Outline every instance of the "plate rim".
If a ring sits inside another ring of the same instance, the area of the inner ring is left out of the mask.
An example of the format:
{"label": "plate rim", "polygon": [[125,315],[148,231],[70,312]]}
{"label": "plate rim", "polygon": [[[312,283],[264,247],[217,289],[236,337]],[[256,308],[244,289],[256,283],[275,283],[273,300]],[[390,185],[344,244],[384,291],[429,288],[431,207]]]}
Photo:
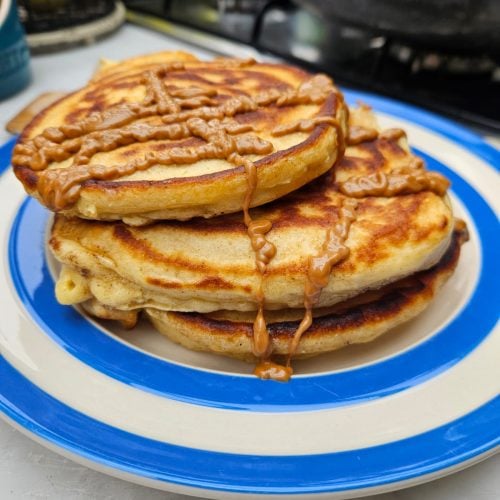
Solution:
{"label": "plate rim", "polygon": [[[80,453],[59,445],[39,434],[20,424],[0,410],[0,419],[40,445],[64,457],[74,461],[95,471],[123,480],[160,490],[194,496],[205,495],[201,498],[246,498],[255,497],[253,492],[240,493],[230,490],[210,489],[210,490],[189,484],[175,483],[150,478],[117,468],[86,457]],[[331,491],[316,493],[299,493],[289,492],[281,494],[258,493],[258,499],[274,498],[282,498],[286,494],[291,495],[295,498],[301,499],[322,497],[343,499],[364,497],[369,495],[385,493],[416,486],[438,479],[442,478],[477,464],[500,453],[500,443],[475,455],[451,465],[434,471],[397,481],[389,482],[380,485],[336,491]]]}
{"label": "plate rim", "polygon": [[[485,142],[480,136],[460,125],[453,123],[452,121],[416,107],[390,99],[358,91],[348,91],[346,96],[352,100],[359,98],[366,100],[378,111],[408,120],[450,140],[461,145],[484,160],[495,170],[500,170],[500,152]],[[12,139],[0,148],[0,174],[8,167],[1,162],[8,154],[10,158],[10,151],[14,145],[16,139]],[[486,450],[479,452],[474,456],[480,457],[485,454],[492,455],[500,448],[500,435],[497,440]],[[388,488],[379,492],[388,491],[402,487],[402,483],[412,478],[386,483]],[[440,477],[447,474],[448,468],[453,473],[454,466],[446,466],[433,471]],[[424,482],[434,478],[425,479],[431,472],[415,476]],[[1,392],[0,393],[0,408],[5,414],[5,409],[2,405]],[[342,492],[355,492],[360,490],[351,488]],[[22,427],[28,434],[32,431],[26,426]],[[4,357],[0,355],[0,363],[6,362]],[[458,464],[473,465],[467,464],[463,460],[456,463]],[[500,402],[500,395],[493,399]],[[311,491],[312,494],[321,493],[318,491]],[[400,111],[406,112],[402,117]],[[325,493],[333,490],[324,490]],[[115,464],[112,469],[117,469]],[[76,456],[84,456],[77,453]],[[362,488],[369,494],[368,490]],[[205,491],[201,488],[200,492]],[[245,493],[254,493],[250,491]],[[285,492],[289,494],[294,492]]]}
{"label": "plate rim", "polygon": [[[8,252],[11,280],[21,302],[35,323],[62,348],[85,364],[118,381],[156,395],[175,400],[214,408],[258,412],[300,412],[361,404],[377,398],[390,396],[418,386],[439,375],[470,353],[488,336],[495,323],[496,316],[494,306],[485,301],[494,286],[491,270],[495,261],[493,236],[485,229],[493,223],[494,213],[475,188],[443,163],[420,150],[420,156],[437,169],[442,169],[452,181],[459,197],[470,213],[472,224],[480,226],[482,238],[478,238],[480,260],[475,283],[466,302],[431,335],[404,350],[362,366],[353,366],[337,372],[313,373],[295,377],[287,384],[269,382],[264,386],[257,378],[233,373],[214,372],[160,358],[129,345],[110,335],[104,335],[101,329],[79,313],[58,304],[53,296],[53,284],[44,256],[27,244],[33,241],[33,228],[45,224],[46,211],[33,198],[25,198],[18,210],[11,227]],[[471,336],[454,343],[445,356],[434,358],[433,353],[454,341],[456,334],[466,328],[471,316],[479,307],[484,309]],[[43,278],[33,289],[31,274],[41,266]],[[147,361],[149,368],[147,380],[142,381],[142,366]],[[81,329],[82,335],[75,336],[70,333],[75,324]],[[44,296],[43,302],[38,305],[35,296]],[[191,384],[183,383],[187,378]]]}
{"label": "plate rim", "polygon": [[[23,392],[12,389],[22,408],[6,405],[0,396],[0,410],[20,425],[63,450],[81,455],[101,466],[114,468],[118,471],[151,480],[160,480],[166,484],[172,484],[204,490],[243,495],[307,495],[350,492],[399,483],[451,468],[489,452],[493,453],[500,449],[500,435],[494,430],[500,427],[500,394],[479,407],[452,421],[419,434],[388,443],[347,451],[305,455],[263,456],[210,451],[165,443],[128,432],[99,421],[76,410],[40,389],[0,356],[0,373],[3,379],[14,379]],[[363,452],[372,454],[371,461],[383,462],[382,457],[395,453],[397,465],[390,475],[385,474],[373,479],[370,472],[361,483],[359,477],[326,481],[321,476],[313,483],[291,484],[284,482],[297,479],[295,472],[306,471],[310,464],[324,468],[327,475],[333,462],[337,468],[342,467],[343,473],[351,469]],[[480,442],[470,449],[456,439],[453,450],[443,438],[443,455],[436,460],[431,444],[436,442],[434,435],[463,437],[463,428],[477,427],[478,423],[485,429],[489,429],[491,435],[486,442],[480,440],[485,433],[479,433],[477,438]],[[248,465],[255,465],[257,459],[263,469],[285,465],[285,473],[277,484],[255,484],[246,476]],[[242,477],[248,480],[248,484],[217,480],[216,472],[223,463],[241,471]],[[188,462],[184,467],[191,473],[191,477],[179,476],[180,469],[161,470],[150,468],[166,458],[169,462],[180,458]],[[423,453],[423,460],[419,467],[401,471],[401,459],[406,455],[409,448],[414,453]],[[134,446],[143,453],[154,449],[152,456],[143,458],[143,464],[131,463],[127,457],[120,454],[125,449],[130,450]],[[33,392],[38,394],[36,405],[50,411],[36,421],[30,418],[29,407],[31,403],[28,398]],[[199,465],[210,459],[206,472],[191,472],[193,463]],[[54,424],[49,417],[57,413],[59,419],[55,428],[47,428],[47,422]],[[114,458],[107,452],[110,436],[114,439]],[[87,447],[83,446],[76,436],[79,432],[86,435]],[[99,449],[91,450],[88,444],[90,437]]]}

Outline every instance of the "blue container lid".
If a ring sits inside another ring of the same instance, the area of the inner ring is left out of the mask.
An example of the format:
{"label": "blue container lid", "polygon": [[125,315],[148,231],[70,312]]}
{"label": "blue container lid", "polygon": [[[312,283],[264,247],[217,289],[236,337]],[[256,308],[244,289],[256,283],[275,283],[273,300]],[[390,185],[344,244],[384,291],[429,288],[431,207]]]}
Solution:
{"label": "blue container lid", "polygon": [[24,32],[19,21],[15,2],[11,0],[0,0],[0,99],[3,99],[23,89],[31,80],[31,73],[29,61],[29,50],[26,43]]}

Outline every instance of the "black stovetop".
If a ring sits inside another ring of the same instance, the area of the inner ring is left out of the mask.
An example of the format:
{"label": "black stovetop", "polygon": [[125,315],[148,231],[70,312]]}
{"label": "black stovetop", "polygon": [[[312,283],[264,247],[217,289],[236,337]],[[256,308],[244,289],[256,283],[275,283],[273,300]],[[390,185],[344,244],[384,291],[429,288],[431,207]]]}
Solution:
{"label": "black stovetop", "polygon": [[307,68],[328,73],[340,84],[359,89],[372,91],[422,106],[474,126],[500,133],[500,65],[488,54],[476,54],[472,57],[460,54],[442,54],[427,48],[425,51],[382,36],[321,19],[289,1],[281,0],[177,0],[149,1],[127,0],[127,7],[250,45],[262,52],[272,54]]}

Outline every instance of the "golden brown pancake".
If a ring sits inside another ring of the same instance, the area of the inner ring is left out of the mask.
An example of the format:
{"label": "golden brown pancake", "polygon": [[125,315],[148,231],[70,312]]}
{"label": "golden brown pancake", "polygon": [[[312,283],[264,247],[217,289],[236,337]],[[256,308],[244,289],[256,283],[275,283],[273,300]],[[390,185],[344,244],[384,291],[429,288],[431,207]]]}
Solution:
{"label": "golden brown pancake", "polygon": [[[422,160],[410,153],[403,130],[393,129],[380,132],[372,112],[364,106],[350,113],[346,155],[331,171],[300,189],[265,206],[238,214],[228,214],[207,220],[196,218],[186,222],[164,221],[138,228],[115,222],[88,221],[56,215],[49,244],[63,268],[55,289],[58,300],[66,304],[81,304],[91,314],[101,318],[118,320],[127,327],[133,327],[140,311],[144,310],[158,330],[185,347],[259,361],[254,373],[260,377],[286,381],[292,373],[291,357],[310,356],[337,349],[348,343],[367,342],[421,312],[456,266],[461,243],[467,238],[465,224],[458,224],[454,233],[454,219],[446,194],[449,182],[439,174],[427,171]],[[286,365],[276,364],[270,357],[287,356]]]}
{"label": "golden brown pancake", "polygon": [[[447,183],[439,189],[424,180],[444,180],[436,174],[428,173],[417,158],[409,151],[405,137],[399,131],[389,131],[357,144],[361,133],[367,135],[375,124],[372,113],[363,108],[351,113],[351,131],[357,131],[357,140],[353,133],[345,157],[334,171],[277,201],[251,211],[255,220],[264,218],[273,224],[266,238],[276,246],[276,255],[268,264],[262,279],[265,310],[297,309],[304,306],[304,291],[311,257],[321,253],[329,230],[338,226],[343,205],[348,198],[356,203],[354,220],[350,226],[345,244],[349,251],[348,256],[332,268],[315,307],[328,307],[371,289],[376,289],[430,267],[440,260],[449,245],[453,227],[453,215],[445,194]],[[210,312],[221,310],[255,311],[259,306],[258,295],[261,277],[256,269],[255,256],[241,214],[230,214],[207,220],[198,218],[185,222],[165,221],[138,228],[119,223],[107,223],[56,216],[52,230],[50,245],[55,257],[66,266],[56,288],[59,301],[65,303],[77,303],[94,298],[104,306],[122,310],[149,308],[167,311]],[[359,185],[380,191],[369,196],[359,192]],[[343,194],[341,190],[347,191],[355,187],[354,198]],[[391,190],[391,196],[385,196],[385,190]],[[406,175],[412,182],[402,182]]]}
{"label": "golden brown pancake", "polygon": [[14,151],[13,161],[14,171],[29,193],[50,209],[66,215],[99,220],[122,220],[129,224],[140,225],[158,219],[188,219],[196,216],[207,217],[241,210],[244,205],[259,206],[293,191],[321,175],[331,167],[342,150],[347,124],[347,111],[341,95],[328,77],[309,73],[286,65],[227,59],[200,61],[187,53],[167,52],[125,60],[117,64],[106,64],[86,87],[63,98],[39,114],[24,131]]}
{"label": "golden brown pancake", "polygon": [[[351,344],[369,342],[421,313],[430,303],[442,286],[452,274],[457,264],[462,243],[468,239],[464,228],[455,230],[450,246],[439,262],[431,268],[385,286],[375,291],[370,291],[331,307],[315,310],[313,325],[303,334],[297,348],[293,354],[294,358],[307,357],[329,352]],[[220,311],[210,314],[169,312],[147,307],[146,314],[157,330],[173,341],[190,349],[209,352],[251,361],[257,360],[252,351],[252,332],[253,315],[236,311]],[[288,356],[291,341],[304,314],[303,310],[287,309],[265,313],[274,356]],[[127,326],[133,325],[134,319],[129,315],[128,323],[121,317],[122,311],[108,311],[107,318],[119,320]],[[92,313],[92,302],[83,306]]]}

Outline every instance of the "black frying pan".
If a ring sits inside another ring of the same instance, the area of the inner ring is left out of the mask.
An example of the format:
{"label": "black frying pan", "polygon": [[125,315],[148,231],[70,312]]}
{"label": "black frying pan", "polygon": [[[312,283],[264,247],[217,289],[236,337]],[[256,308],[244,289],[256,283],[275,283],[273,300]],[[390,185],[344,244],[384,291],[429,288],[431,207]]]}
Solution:
{"label": "black frying pan", "polygon": [[445,50],[474,52],[483,51],[500,54],[500,0],[295,0],[295,2],[313,11],[322,17],[369,30],[382,35],[396,37],[429,48]]}

